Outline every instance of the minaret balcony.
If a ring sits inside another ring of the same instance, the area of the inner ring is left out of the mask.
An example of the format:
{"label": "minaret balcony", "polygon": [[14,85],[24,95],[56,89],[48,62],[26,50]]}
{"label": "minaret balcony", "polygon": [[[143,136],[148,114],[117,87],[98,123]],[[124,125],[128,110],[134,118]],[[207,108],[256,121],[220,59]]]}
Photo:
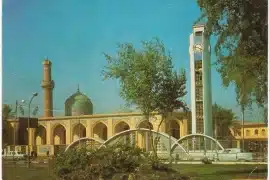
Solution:
{"label": "minaret balcony", "polygon": [[49,81],[45,81],[43,80],[41,84],[41,87],[44,88],[52,88],[50,89],[54,88],[54,81],[53,80]]}

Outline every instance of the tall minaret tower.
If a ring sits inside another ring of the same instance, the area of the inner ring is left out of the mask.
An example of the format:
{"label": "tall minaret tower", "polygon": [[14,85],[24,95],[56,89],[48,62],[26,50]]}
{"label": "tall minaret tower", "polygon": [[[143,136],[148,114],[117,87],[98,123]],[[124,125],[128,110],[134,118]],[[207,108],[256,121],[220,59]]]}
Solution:
{"label": "tall minaret tower", "polygon": [[213,136],[212,113],[212,103],[211,80],[211,72],[210,51],[210,47],[209,36],[206,34],[204,25],[193,25],[193,31],[190,37],[190,45],[189,49],[190,57],[190,62],[191,84],[191,96],[192,118],[192,133],[202,133],[206,135]]}
{"label": "tall minaret tower", "polygon": [[44,92],[44,117],[52,117],[53,115],[53,94],[54,82],[51,77],[51,67],[52,63],[47,58],[43,63],[43,82],[42,80],[41,87],[43,88]]}

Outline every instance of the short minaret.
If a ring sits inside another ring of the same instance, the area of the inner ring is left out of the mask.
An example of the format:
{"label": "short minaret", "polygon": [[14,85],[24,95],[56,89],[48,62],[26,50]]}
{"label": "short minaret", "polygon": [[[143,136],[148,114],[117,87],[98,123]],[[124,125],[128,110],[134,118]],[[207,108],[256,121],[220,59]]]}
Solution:
{"label": "short minaret", "polygon": [[51,67],[52,63],[47,58],[43,63],[43,82],[42,80],[41,87],[43,88],[44,92],[44,117],[52,117],[53,115],[53,94],[54,82],[51,77]]}

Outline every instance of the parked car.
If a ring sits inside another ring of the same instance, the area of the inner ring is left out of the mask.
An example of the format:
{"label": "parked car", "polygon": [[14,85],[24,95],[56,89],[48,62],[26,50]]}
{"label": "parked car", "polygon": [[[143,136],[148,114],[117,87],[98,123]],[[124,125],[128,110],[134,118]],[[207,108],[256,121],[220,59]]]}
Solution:
{"label": "parked car", "polygon": [[2,155],[2,156],[4,159],[8,159],[12,160],[13,159],[18,160],[22,160],[27,158],[27,155],[19,151],[7,151],[9,152],[4,152]]}
{"label": "parked car", "polygon": [[244,152],[242,149],[238,148],[230,148],[226,149],[222,150],[224,151],[220,151],[217,153],[217,157],[214,157],[218,159],[216,160],[223,161],[235,161],[248,162],[253,160],[253,156],[252,153],[248,152]]}

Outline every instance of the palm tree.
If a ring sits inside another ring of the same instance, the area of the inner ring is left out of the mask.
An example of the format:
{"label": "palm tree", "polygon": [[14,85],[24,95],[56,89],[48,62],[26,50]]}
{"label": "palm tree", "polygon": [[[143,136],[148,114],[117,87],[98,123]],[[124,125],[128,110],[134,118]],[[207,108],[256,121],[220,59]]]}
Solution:
{"label": "palm tree", "polygon": [[[8,141],[8,121],[7,121],[8,119],[13,117],[13,118],[17,117],[17,106],[18,106],[20,111],[20,115],[24,116],[24,109],[22,105],[20,103],[19,106],[16,102],[16,107],[14,111],[11,105],[4,104],[2,110],[2,135],[3,139],[2,144],[3,147],[7,145]],[[39,108],[37,105],[34,110],[32,112],[32,116],[36,116],[39,110]]]}
{"label": "palm tree", "polygon": [[234,134],[232,135],[235,135],[235,133],[238,134],[242,133],[241,132],[242,125],[241,124],[239,121],[234,120],[234,122],[233,120],[230,126],[230,127],[233,131]]}
{"label": "palm tree", "polygon": [[[39,108],[37,105],[34,110],[32,112],[32,116],[36,116],[38,114]],[[25,113],[23,112],[25,112],[23,106],[21,105],[19,105],[20,115],[24,116]]]}

